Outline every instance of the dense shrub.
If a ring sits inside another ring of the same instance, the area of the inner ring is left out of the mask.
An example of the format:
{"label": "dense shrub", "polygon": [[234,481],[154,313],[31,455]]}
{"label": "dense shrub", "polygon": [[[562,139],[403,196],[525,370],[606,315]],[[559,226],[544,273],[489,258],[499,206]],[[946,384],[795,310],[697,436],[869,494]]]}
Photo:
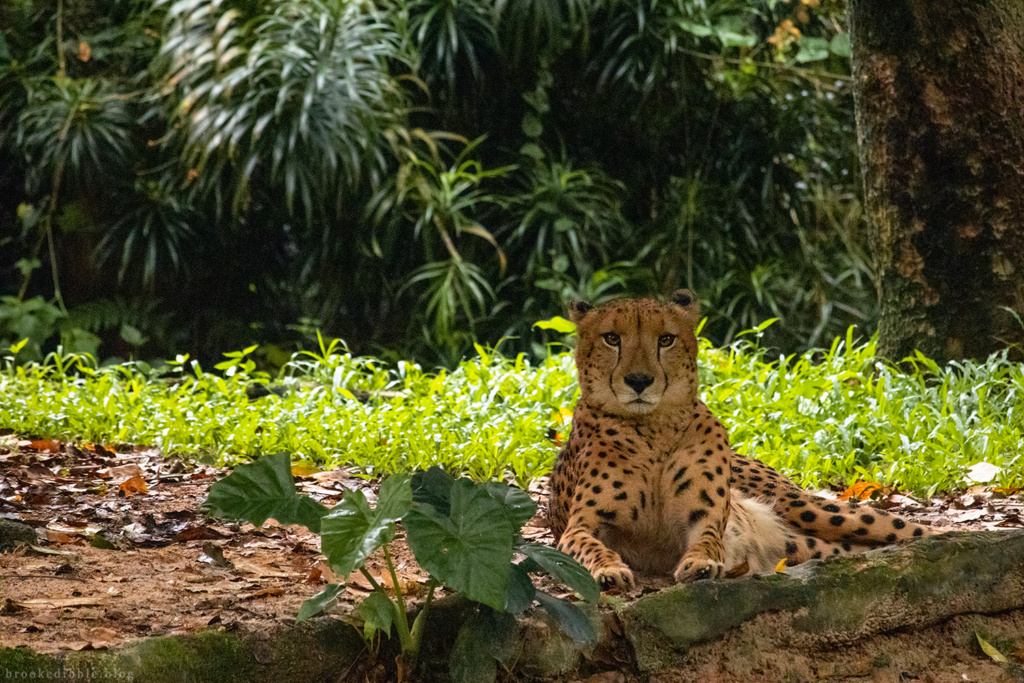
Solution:
{"label": "dense shrub", "polygon": [[785,321],[769,330],[767,341],[781,349],[803,349],[874,316],[871,257],[864,251],[842,5],[820,0],[458,0],[177,0],[17,0],[0,6],[0,263],[0,333],[0,343],[18,341],[26,303],[41,295],[60,315],[37,328],[22,358],[37,357],[58,342],[110,356],[167,357],[186,349],[207,360],[248,342],[291,344],[318,327],[347,338],[356,350],[390,349],[451,366],[479,340],[529,351],[532,321],[558,313],[570,296],[601,300],[623,292],[654,295],[688,284],[706,300],[709,335],[720,342],[771,316]]}

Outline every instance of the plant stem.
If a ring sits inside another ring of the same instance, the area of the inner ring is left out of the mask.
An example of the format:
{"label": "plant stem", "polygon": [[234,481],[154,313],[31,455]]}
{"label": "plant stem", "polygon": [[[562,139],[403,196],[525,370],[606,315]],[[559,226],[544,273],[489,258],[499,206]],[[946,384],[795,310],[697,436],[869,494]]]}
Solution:
{"label": "plant stem", "polygon": [[398,629],[403,652],[407,653],[410,665],[414,665],[415,661],[415,652],[412,651],[412,644],[405,601],[398,579],[394,564],[387,545],[384,545],[383,549],[386,562],[389,570],[397,600],[398,612],[396,622]]}
{"label": "plant stem", "polygon": [[412,659],[417,655],[421,644],[427,618],[434,596],[434,591],[439,584],[432,576],[428,583],[428,594],[422,609],[416,618],[412,628],[410,650]]}
{"label": "plant stem", "polygon": [[58,63],[58,76],[63,78],[66,74],[66,62],[63,41],[63,0],[58,0],[56,22],[56,32]]}

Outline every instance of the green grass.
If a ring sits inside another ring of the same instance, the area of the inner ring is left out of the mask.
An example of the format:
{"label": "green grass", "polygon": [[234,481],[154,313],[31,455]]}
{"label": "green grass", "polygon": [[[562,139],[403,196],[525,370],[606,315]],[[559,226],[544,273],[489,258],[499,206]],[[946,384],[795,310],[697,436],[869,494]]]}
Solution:
{"label": "green grass", "polygon": [[[318,353],[299,353],[275,380],[296,385],[291,392],[250,401],[245,386],[270,381],[246,358],[252,349],[232,354],[211,373],[183,358],[158,373],[142,363],[97,368],[89,357],[52,355],[42,364],[18,366],[8,361],[0,372],[0,426],[26,435],[113,444],[128,443],[157,445],[165,451],[231,464],[265,452],[288,451],[296,458],[327,466],[350,465],[367,476],[439,465],[478,479],[510,478],[522,486],[548,472],[558,451],[548,431],[566,435],[576,388],[571,356],[560,353],[539,364],[482,350],[453,371],[427,372],[411,362],[390,367],[374,359],[354,357],[336,342]],[[700,365],[704,399],[727,425],[736,451],[758,457],[808,486],[869,480],[923,492],[968,486],[967,468],[983,460],[1003,469],[991,483],[1008,487],[1021,486],[1020,446],[1024,440],[1024,367],[997,354],[983,363],[962,363],[944,369],[921,357],[909,374],[874,361],[875,343],[856,344],[849,335],[828,349],[769,362],[754,344],[742,342],[721,350],[703,342]],[[370,392],[370,401],[360,403],[352,393]]]}

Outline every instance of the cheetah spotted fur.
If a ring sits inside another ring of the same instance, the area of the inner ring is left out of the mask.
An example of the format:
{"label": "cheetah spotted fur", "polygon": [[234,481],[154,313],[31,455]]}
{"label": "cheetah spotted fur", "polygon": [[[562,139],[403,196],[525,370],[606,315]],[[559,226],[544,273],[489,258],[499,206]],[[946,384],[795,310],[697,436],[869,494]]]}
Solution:
{"label": "cheetah spotted fur", "polygon": [[667,304],[648,299],[622,300],[597,308],[579,302],[569,311],[577,325],[576,360],[581,396],[574,411],[571,434],[554,467],[547,515],[559,549],[578,559],[605,588],[634,589],[634,572],[670,574],[679,582],[771,571],[782,557],[791,565],[827,555],[844,554],[934,533],[932,529],[883,512],[828,500],[808,493],[761,461],[733,453],[725,429],[698,396],[696,327],[700,307],[693,293],[680,289]]}

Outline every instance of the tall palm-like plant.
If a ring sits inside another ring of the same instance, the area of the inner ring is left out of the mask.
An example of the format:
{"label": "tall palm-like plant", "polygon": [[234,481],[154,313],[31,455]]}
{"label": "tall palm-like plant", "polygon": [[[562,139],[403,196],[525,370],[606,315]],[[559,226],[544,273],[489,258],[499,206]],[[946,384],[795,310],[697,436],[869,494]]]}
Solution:
{"label": "tall palm-like plant", "polygon": [[166,41],[162,52],[165,88],[172,96],[171,122],[180,138],[183,155],[200,190],[228,189],[235,212],[243,210],[256,191],[283,198],[290,213],[298,203],[308,220],[331,215],[349,188],[358,183],[377,162],[382,130],[398,120],[406,102],[389,69],[404,60],[396,32],[378,16],[370,3],[335,0],[288,0],[270,5],[214,0],[182,0],[170,6]]}
{"label": "tall palm-like plant", "polygon": [[494,22],[494,12],[490,2],[483,0],[410,0],[406,3],[409,19],[409,31],[419,54],[418,73],[432,90],[449,98],[463,98],[475,91],[497,63],[498,43]]}
{"label": "tall palm-like plant", "polygon": [[37,82],[29,91],[27,103],[20,116],[18,124],[18,146],[25,156],[29,170],[28,181],[30,191],[37,191],[48,184],[56,187],[63,180],[80,185],[87,185],[107,176],[111,170],[129,167],[134,150],[132,143],[136,117],[131,109],[129,97],[113,88],[108,81],[85,78],[75,79],[58,77]]}

